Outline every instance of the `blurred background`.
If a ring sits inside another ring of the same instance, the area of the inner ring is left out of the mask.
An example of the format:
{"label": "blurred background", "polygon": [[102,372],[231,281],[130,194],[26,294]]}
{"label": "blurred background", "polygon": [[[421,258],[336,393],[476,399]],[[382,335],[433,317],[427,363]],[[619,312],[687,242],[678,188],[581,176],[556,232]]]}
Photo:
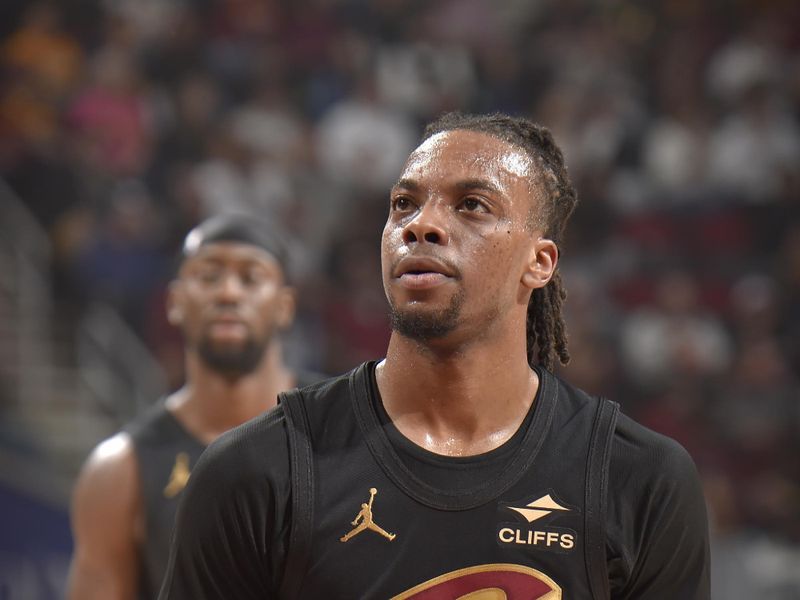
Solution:
{"label": "blurred background", "polygon": [[386,306],[380,281],[378,240],[388,208],[388,190],[426,122],[445,110],[500,111],[527,116],[551,128],[563,149],[580,198],[561,263],[570,297],[567,304],[572,362],[562,374],[590,392],[608,395],[639,421],[678,440],[689,450],[703,475],[712,522],[714,599],[800,599],[800,4],[794,0],[557,0],[61,0],[57,2],[2,0],[0,15],[0,598],[42,600],[61,596],[71,547],[67,510],[72,482],[89,449],[182,380],[182,341],[165,319],[164,294],[182,237],[196,222],[219,211],[242,210],[265,215],[294,235],[293,278],[300,290],[299,318],[286,342],[292,365],[334,374],[383,354],[388,337]]}

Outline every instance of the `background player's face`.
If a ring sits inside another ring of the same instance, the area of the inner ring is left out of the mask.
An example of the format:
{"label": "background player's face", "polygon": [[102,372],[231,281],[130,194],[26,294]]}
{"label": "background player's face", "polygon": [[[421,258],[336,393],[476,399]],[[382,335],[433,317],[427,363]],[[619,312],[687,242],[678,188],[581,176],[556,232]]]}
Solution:
{"label": "background player's face", "polygon": [[382,265],[384,285],[391,308],[393,328],[401,334],[416,339],[428,340],[453,334],[456,330],[468,335],[487,331],[514,305],[526,305],[531,289],[523,281],[532,257],[536,255],[538,232],[531,231],[531,211],[534,201],[529,177],[534,164],[523,150],[489,135],[463,130],[439,133],[425,141],[411,154],[397,183],[391,190],[389,215],[382,236]]}
{"label": "background player's face", "polygon": [[223,373],[234,375],[246,374],[257,367],[273,335],[290,324],[294,309],[293,291],[285,285],[283,272],[279,264],[270,254],[255,246],[232,242],[220,242],[203,246],[181,266],[179,276],[170,288],[169,317],[171,322],[181,327],[189,350],[197,352],[208,366]]}

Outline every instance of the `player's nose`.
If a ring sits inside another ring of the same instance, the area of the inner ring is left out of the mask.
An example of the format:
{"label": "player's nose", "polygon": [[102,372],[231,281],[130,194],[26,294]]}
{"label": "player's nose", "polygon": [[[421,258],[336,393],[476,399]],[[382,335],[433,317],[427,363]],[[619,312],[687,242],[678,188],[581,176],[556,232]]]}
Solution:
{"label": "player's nose", "polygon": [[441,203],[430,201],[425,203],[403,229],[403,239],[407,244],[416,243],[428,243],[440,245],[446,245],[450,242],[446,222],[448,216],[446,207]]}
{"label": "player's nose", "polygon": [[236,302],[240,300],[244,292],[244,285],[239,276],[234,273],[226,273],[221,279],[217,288],[216,294],[218,301]]}

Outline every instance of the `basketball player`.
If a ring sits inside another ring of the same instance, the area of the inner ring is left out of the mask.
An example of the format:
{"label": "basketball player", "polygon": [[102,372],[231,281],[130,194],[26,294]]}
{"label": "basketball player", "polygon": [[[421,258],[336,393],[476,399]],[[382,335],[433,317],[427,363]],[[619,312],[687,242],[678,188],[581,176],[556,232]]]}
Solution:
{"label": "basketball player", "polygon": [[279,407],[224,436],[201,458],[182,501],[161,600],[371,598],[455,599],[460,598],[709,600],[708,530],[704,501],[694,463],[678,444],[631,421],[609,400],[592,397],[551,374],[555,362],[569,360],[561,309],[565,295],[557,269],[564,227],[577,201],[560,152],[547,130],[519,118],[450,114],[429,126],[391,191],[389,213],[381,242],[383,280],[394,326],[385,359],[364,364],[348,374],[280,397]]}
{"label": "basketball player", "polygon": [[75,547],[69,582],[70,600],[155,599],[167,564],[170,535],[177,505],[195,462],[208,443],[231,428],[273,407],[278,393],[308,381],[299,381],[284,363],[278,334],[289,326],[294,316],[294,292],[286,281],[286,249],[279,236],[253,217],[222,215],[205,221],[186,236],[179,273],[168,289],[168,320],[183,331],[185,340],[186,386],[156,405],[120,433],[101,443],[87,460],[74,491],[72,519]]}

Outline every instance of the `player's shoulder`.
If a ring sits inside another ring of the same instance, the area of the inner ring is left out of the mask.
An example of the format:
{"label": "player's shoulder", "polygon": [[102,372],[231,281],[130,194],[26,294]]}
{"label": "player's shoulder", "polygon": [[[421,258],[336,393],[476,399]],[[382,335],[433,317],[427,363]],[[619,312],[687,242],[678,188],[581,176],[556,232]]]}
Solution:
{"label": "player's shoulder", "polygon": [[313,412],[315,406],[326,407],[332,398],[347,398],[351,373],[321,380],[306,386],[282,393],[278,405],[256,417],[224,433],[210,445],[204,454],[204,458],[212,458],[218,462],[243,461],[248,464],[257,459],[260,465],[262,456],[272,456],[285,455],[287,451],[286,417],[283,404],[287,395],[295,394],[300,396],[305,405]]}
{"label": "player's shoulder", "polygon": [[612,441],[606,500],[607,553],[614,566],[613,585],[626,590],[625,597],[649,597],[654,594],[660,597],[703,597],[702,588],[707,588],[708,522],[701,480],[693,460],[681,444],[644,426],[620,412],[617,419]]}
{"label": "player's shoulder", "polygon": [[[612,435],[611,456],[611,468],[617,472],[634,474],[641,478],[650,475],[661,474],[668,476],[695,471],[694,462],[683,446],[673,439],[651,430],[628,416],[624,412],[618,411]],[[558,383],[559,404],[561,409],[593,415],[599,402],[609,402],[599,397],[594,396],[558,377],[553,376]]]}
{"label": "player's shoulder", "polygon": [[322,438],[335,440],[347,435],[344,431],[351,431],[354,401],[368,401],[372,384],[371,370],[374,366],[374,362],[366,362],[341,375],[331,377],[300,389],[295,392],[304,407],[305,414],[310,428],[316,445],[323,442]]}
{"label": "player's shoulder", "polygon": [[136,461],[134,446],[130,434],[123,430],[99,442],[93,449],[84,463],[82,472],[103,473],[108,473],[112,474],[120,470],[135,467]]}
{"label": "player's shoulder", "polygon": [[[673,439],[651,430],[623,414],[619,414],[613,436],[608,474],[608,501],[610,514],[630,512],[644,520],[648,514],[657,520],[671,514],[682,513],[684,522],[692,521],[698,527],[704,526],[705,504],[700,476],[693,460],[683,446]],[[625,518],[617,517],[624,522]]]}
{"label": "player's shoulder", "polygon": [[207,447],[192,470],[189,487],[200,485],[215,487],[219,485],[232,489],[249,486],[255,481],[273,481],[282,482],[288,477],[289,461],[288,437],[286,430],[286,420],[283,406],[279,404],[260,415],[223,433]]}
{"label": "player's shoulder", "polygon": [[366,372],[369,363],[364,363],[344,373],[333,376],[322,377],[297,388],[297,390],[307,402],[324,401],[334,396],[345,396],[349,394],[354,384],[354,380]]}
{"label": "player's shoulder", "polygon": [[225,432],[210,444],[204,453],[204,456],[212,457],[216,460],[231,461],[245,461],[244,465],[264,455],[271,456],[282,451],[286,442],[284,407],[277,405],[254,418]]}
{"label": "player's shoulder", "polygon": [[369,371],[371,363],[363,363],[348,372],[321,380],[290,392],[296,394],[301,399],[311,423],[318,422],[326,423],[337,414],[343,416],[354,395],[365,395],[369,380]]}
{"label": "player's shoulder", "polygon": [[627,473],[641,477],[652,477],[668,479],[681,478],[687,475],[696,476],[696,467],[690,455],[680,443],[673,439],[650,429],[621,412],[617,419],[613,439],[611,459],[613,469],[620,473]]}
{"label": "player's shoulder", "polygon": [[569,422],[577,418],[584,421],[593,422],[600,402],[604,401],[598,396],[593,395],[573,384],[559,375],[539,367],[538,371],[540,378],[540,400],[545,403],[551,398],[555,401],[555,409],[561,416],[561,420]]}
{"label": "player's shoulder", "polygon": [[97,497],[107,500],[115,498],[132,497],[138,492],[138,471],[136,455],[130,435],[126,431],[121,431],[97,444],[85,461],[78,476],[74,491],[74,497],[76,501]]}

